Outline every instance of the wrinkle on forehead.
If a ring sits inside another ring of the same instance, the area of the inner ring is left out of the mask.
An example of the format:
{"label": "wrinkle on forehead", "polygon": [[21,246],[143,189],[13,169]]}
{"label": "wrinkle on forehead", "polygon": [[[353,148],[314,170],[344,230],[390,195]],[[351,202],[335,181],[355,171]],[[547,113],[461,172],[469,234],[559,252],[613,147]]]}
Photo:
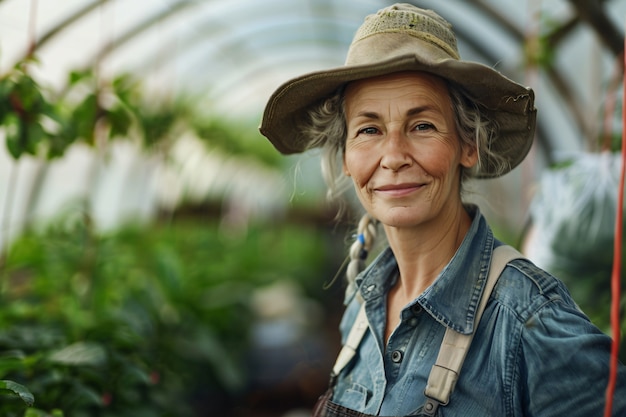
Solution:
{"label": "wrinkle on forehead", "polygon": [[[423,111],[426,105],[435,107],[444,106],[437,109],[442,112],[453,110],[447,85],[443,79],[424,72],[403,72],[355,81],[347,85],[344,92],[346,116],[351,117],[366,117],[374,119],[383,115],[389,117],[393,114],[405,116],[403,113]],[[388,100],[389,106],[385,109],[379,108],[375,111],[370,110],[369,103],[375,103],[379,105],[382,100]],[[416,106],[404,111],[405,105],[399,102],[406,99],[415,100]],[[389,89],[389,82],[393,82],[395,86],[405,87],[406,94],[398,94],[398,89]],[[354,109],[355,105],[357,107],[356,114]]]}

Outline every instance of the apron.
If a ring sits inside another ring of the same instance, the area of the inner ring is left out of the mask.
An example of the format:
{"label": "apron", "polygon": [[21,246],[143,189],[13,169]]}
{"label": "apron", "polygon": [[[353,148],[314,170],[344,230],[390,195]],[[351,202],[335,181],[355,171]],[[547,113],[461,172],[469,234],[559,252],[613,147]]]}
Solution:
{"label": "apron", "polygon": [[[312,417],[377,417],[371,415],[352,410],[337,404],[331,401],[332,397],[333,389],[329,388],[324,395],[319,398],[313,409]],[[404,417],[435,417],[439,415],[436,409],[433,410],[434,413],[426,413],[423,407],[418,410],[418,414],[413,414]]]}
{"label": "apron", "polygon": [[[436,362],[433,366],[429,375],[427,385],[424,393],[427,399],[425,404],[414,414],[404,417],[435,417],[439,415],[438,411],[439,407],[447,405],[474,334],[465,335],[456,332],[450,328],[446,329]],[[371,415],[352,410],[332,402],[333,391],[338,376],[341,371],[353,358],[363,337],[369,326],[365,311],[365,303],[363,302],[356,319],[341,350],[331,373],[331,381],[325,394],[319,398],[312,411],[312,417],[376,417]],[[502,271],[511,260],[524,257],[511,246],[503,245],[493,249],[492,262],[483,293],[475,315],[475,322],[477,327],[490,295]]]}

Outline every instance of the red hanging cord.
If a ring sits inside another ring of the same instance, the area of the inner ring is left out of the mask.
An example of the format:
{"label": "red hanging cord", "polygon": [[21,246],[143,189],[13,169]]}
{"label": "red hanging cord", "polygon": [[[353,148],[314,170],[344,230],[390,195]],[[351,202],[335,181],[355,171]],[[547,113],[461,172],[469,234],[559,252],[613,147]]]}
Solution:
{"label": "red hanging cord", "polygon": [[[612,301],[610,314],[612,334],[612,340],[610,364],[609,379],[606,392],[605,417],[611,417],[613,401],[617,376],[618,360],[620,337],[620,310],[621,288],[621,268],[622,246],[623,205],[624,195],[624,189],[626,173],[626,147],[623,134],[626,130],[626,76],[623,83],[622,122],[622,141],[621,150],[622,157],[616,216],[613,263],[611,282]],[[622,53],[625,69],[626,67],[626,54]]]}

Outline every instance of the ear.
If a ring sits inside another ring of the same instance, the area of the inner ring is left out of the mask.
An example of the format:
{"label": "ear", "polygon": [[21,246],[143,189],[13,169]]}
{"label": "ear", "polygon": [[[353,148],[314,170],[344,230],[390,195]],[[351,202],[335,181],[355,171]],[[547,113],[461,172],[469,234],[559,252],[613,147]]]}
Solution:
{"label": "ear", "polygon": [[460,163],[463,167],[468,168],[472,168],[478,161],[478,152],[476,147],[472,145],[464,144],[463,146],[462,144]]}

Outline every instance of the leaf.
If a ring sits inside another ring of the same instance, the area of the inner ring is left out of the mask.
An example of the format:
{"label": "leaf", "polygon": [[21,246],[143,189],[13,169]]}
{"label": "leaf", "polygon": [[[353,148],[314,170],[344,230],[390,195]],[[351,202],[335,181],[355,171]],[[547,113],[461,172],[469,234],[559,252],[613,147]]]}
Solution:
{"label": "leaf", "polygon": [[10,82],[5,78],[0,79],[0,124],[2,124],[4,118],[8,113],[12,111],[11,105],[10,104],[9,97],[11,93],[12,86]]}
{"label": "leaf", "polygon": [[77,71],[71,71],[68,76],[68,81],[70,86],[74,86],[79,83],[85,80],[92,80],[93,78],[93,73],[90,68],[89,70]]}
{"label": "leaf", "polygon": [[15,160],[19,159],[24,151],[23,147],[20,145],[21,143],[20,139],[22,134],[22,129],[20,121],[14,113],[9,113],[5,118],[4,127],[6,139],[6,147],[10,154]]}
{"label": "leaf", "polygon": [[50,412],[49,412],[42,410],[33,408],[29,408],[24,415],[24,417],[63,417],[64,415],[63,411],[58,409],[55,409]]}
{"label": "leaf", "polygon": [[112,109],[108,110],[106,114],[108,119],[111,130],[110,131],[110,136],[113,138],[118,136],[123,137],[127,135],[131,125],[132,125],[132,120],[127,110],[120,106]]}
{"label": "leaf", "polygon": [[28,406],[32,406],[34,403],[34,397],[32,393],[25,387],[13,381],[7,380],[0,380],[0,390],[7,390],[20,397]]}
{"label": "leaf", "polygon": [[78,342],[54,352],[50,355],[49,360],[56,363],[73,366],[83,366],[87,365],[98,366],[103,365],[106,361],[106,353],[103,347],[98,344],[90,342]]}
{"label": "leaf", "polygon": [[93,143],[94,130],[96,125],[99,109],[98,98],[95,93],[90,93],[85,98],[85,99],[74,108],[71,118],[73,125],[76,130],[75,134],[88,144],[92,145]]}
{"label": "leaf", "polygon": [[23,352],[19,350],[12,350],[0,353],[0,378],[13,371],[25,369],[24,360],[25,356]]}
{"label": "leaf", "polygon": [[39,122],[32,122],[28,124],[27,133],[26,139],[24,144],[26,152],[32,155],[36,155],[39,144],[43,142],[47,139],[47,135],[43,128]]}
{"label": "leaf", "polygon": [[210,329],[198,329],[196,334],[185,340],[180,340],[176,345],[185,356],[209,363],[223,386],[234,392],[240,389],[244,383],[244,377],[243,372],[233,354],[229,352],[220,339],[219,335],[215,334]]}

